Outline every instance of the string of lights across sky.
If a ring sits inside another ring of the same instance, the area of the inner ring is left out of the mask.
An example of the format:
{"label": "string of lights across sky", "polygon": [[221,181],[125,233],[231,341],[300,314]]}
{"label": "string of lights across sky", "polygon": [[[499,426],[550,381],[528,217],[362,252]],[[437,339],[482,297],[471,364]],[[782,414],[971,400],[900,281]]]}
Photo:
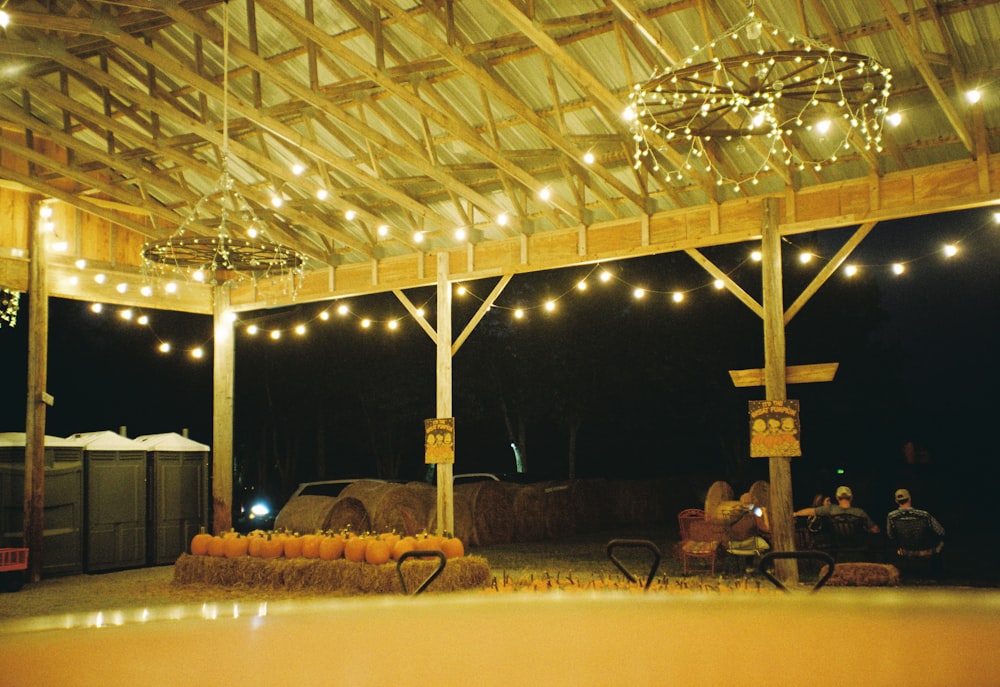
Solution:
{"label": "string of lights across sky", "polygon": [[[697,292],[723,291],[725,286],[721,279],[708,279],[690,288],[657,288],[628,281],[610,263],[593,265],[584,276],[567,277],[563,290],[557,295],[515,304],[494,303],[489,310],[516,321],[528,323],[533,316],[550,316],[566,305],[571,297],[582,297],[590,288],[617,288],[626,292],[626,297],[638,300],[659,300],[678,307],[686,306]],[[336,320],[348,322],[365,330],[381,331],[392,336],[402,331],[409,316],[403,313],[399,317],[377,318],[365,313],[363,301],[359,298],[298,307],[303,314],[291,325],[286,324],[291,316],[286,312],[276,315],[253,313],[232,316],[235,330],[244,336],[265,338],[280,344],[303,338]],[[945,259],[952,259],[960,254],[975,234],[1000,225],[1000,212],[995,212],[991,219],[970,228],[961,238],[909,258],[881,264],[846,263],[839,268],[844,277],[849,278],[874,270],[888,271],[891,275],[902,276],[916,263],[936,256]],[[183,352],[195,359],[205,359],[211,338],[186,346],[175,345],[171,336],[157,332],[151,314],[136,308],[120,308],[116,315],[124,321],[148,328],[157,340],[157,349],[164,354]],[[796,245],[786,238],[785,243],[798,252],[798,260],[804,264],[824,264],[831,258]],[[456,298],[470,298],[482,302],[484,298],[476,293],[474,283],[454,283],[453,287]],[[760,251],[750,250],[746,256],[729,274],[761,259]],[[111,310],[102,303],[91,303],[88,308],[97,316]],[[416,309],[421,317],[435,296],[433,294]],[[279,327],[268,326],[268,322],[280,318],[284,325]]]}

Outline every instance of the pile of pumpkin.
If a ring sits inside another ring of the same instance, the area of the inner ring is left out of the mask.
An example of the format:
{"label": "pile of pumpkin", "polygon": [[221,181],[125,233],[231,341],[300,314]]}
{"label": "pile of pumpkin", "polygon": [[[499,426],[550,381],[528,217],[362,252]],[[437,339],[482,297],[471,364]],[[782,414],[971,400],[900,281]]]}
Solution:
{"label": "pile of pumpkin", "polygon": [[296,559],[343,560],[379,565],[398,560],[406,553],[412,551],[442,552],[448,560],[466,555],[462,540],[449,534],[436,535],[425,532],[414,536],[399,534],[395,532],[357,534],[347,530],[335,532],[322,531],[301,535],[297,532],[257,530],[246,534],[230,531],[215,535],[202,531],[192,538],[190,549],[192,555],[225,558]]}

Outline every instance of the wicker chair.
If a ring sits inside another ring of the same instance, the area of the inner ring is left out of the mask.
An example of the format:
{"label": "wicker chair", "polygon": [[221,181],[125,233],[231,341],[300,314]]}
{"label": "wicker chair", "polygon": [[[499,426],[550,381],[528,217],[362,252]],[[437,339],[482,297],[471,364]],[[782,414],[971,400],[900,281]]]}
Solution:
{"label": "wicker chair", "polygon": [[680,549],[684,575],[688,575],[688,559],[701,559],[710,561],[711,574],[714,575],[716,558],[719,546],[719,540],[715,535],[713,526],[706,517],[705,511],[701,509],[692,508],[681,511],[678,515],[679,529],[681,538]]}

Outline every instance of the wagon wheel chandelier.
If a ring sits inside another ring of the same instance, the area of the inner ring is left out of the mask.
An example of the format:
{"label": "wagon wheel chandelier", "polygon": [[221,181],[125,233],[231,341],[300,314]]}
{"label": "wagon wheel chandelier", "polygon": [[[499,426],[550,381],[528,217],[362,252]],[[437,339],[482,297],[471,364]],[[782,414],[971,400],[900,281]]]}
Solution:
{"label": "wagon wheel chandelier", "polygon": [[[756,16],[751,3],[748,16],[669,68],[654,73],[647,82],[633,86],[626,111],[635,144],[633,163],[636,169],[648,162],[658,172],[662,160],[669,159],[675,168],[665,173],[668,181],[703,172],[714,178],[716,184],[739,192],[781,164],[790,170],[819,170],[856,150],[881,152],[883,127],[891,85],[891,71],[869,56],[843,51],[778,27]],[[739,47],[744,36],[754,51],[728,58],[715,55],[730,45]],[[767,49],[784,42],[786,49]],[[672,155],[662,155],[664,148],[670,147]]]}
{"label": "wagon wheel chandelier", "polygon": [[[228,102],[229,84],[229,35],[228,2],[224,2],[223,63],[223,118],[222,147],[220,158],[221,174],[214,187],[199,199],[192,210],[169,238],[144,243],[141,255],[146,265],[164,269],[171,268],[191,275],[197,281],[209,281],[216,285],[245,278],[292,277],[301,276],[306,256],[291,248],[262,238],[264,226],[253,207],[238,190],[229,169]],[[219,198],[220,212],[218,218],[210,219],[215,225],[215,235],[188,235],[188,229],[197,223],[212,198]],[[247,227],[247,238],[237,238],[230,234],[230,224]],[[231,217],[239,216],[240,223],[231,222]]]}

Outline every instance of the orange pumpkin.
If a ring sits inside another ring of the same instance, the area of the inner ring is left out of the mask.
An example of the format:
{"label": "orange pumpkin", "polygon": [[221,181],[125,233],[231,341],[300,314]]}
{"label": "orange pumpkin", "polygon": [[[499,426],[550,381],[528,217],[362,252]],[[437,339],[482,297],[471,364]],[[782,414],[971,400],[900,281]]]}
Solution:
{"label": "orange pumpkin", "polygon": [[262,558],[269,559],[277,558],[281,556],[283,552],[283,542],[279,535],[273,534],[269,534],[263,541],[261,545],[261,550],[260,554]]}
{"label": "orange pumpkin", "polygon": [[301,538],[302,540],[301,553],[302,557],[312,559],[319,558],[319,552],[321,540],[321,535],[317,533],[303,535]]}
{"label": "orange pumpkin", "polygon": [[334,560],[343,557],[345,546],[345,537],[340,533],[334,533],[325,536],[320,540],[319,555],[320,559],[325,560]]}
{"label": "orange pumpkin", "polygon": [[344,558],[353,562],[361,562],[365,560],[365,554],[369,541],[368,537],[355,535],[347,538],[345,542],[344,554]]}
{"label": "orange pumpkin", "polygon": [[465,555],[464,545],[460,538],[449,536],[442,539],[441,544],[441,550],[445,555],[449,559],[461,557]]}
{"label": "orange pumpkin", "polygon": [[208,543],[213,537],[205,531],[205,528],[201,528],[200,532],[194,536],[191,542],[191,555],[208,555]]}
{"label": "orange pumpkin", "polygon": [[225,549],[225,539],[221,536],[213,536],[208,543],[207,549],[208,555],[216,557],[223,557]]}
{"label": "orange pumpkin", "polygon": [[443,538],[437,535],[431,534],[425,532],[416,536],[416,550],[434,551],[440,551]]}
{"label": "orange pumpkin", "polygon": [[289,533],[284,536],[283,547],[284,556],[290,559],[300,557],[302,554],[302,539],[296,533]]}
{"label": "orange pumpkin", "polygon": [[247,537],[248,541],[248,555],[252,557],[261,557],[262,553],[262,545],[265,539],[266,535],[258,531],[250,533]]}
{"label": "orange pumpkin", "polygon": [[381,565],[387,562],[391,556],[391,549],[387,541],[380,536],[369,540],[365,552],[365,561],[370,564],[377,565]]}
{"label": "orange pumpkin", "polygon": [[224,537],[224,556],[227,558],[237,558],[246,556],[248,553],[248,538],[239,535]]}
{"label": "orange pumpkin", "polygon": [[416,543],[415,537],[411,536],[406,536],[399,539],[394,545],[391,552],[391,556],[393,560],[398,560],[404,554],[415,549]]}

